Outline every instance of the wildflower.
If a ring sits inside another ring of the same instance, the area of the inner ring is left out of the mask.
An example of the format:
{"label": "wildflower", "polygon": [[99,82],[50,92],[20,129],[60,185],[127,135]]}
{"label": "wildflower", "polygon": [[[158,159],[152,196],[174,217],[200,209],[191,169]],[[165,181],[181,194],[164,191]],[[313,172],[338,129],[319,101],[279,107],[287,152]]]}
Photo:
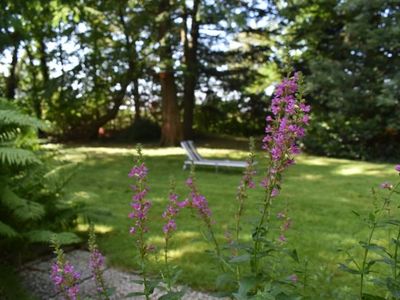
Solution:
{"label": "wildflower", "polygon": [[271,193],[271,197],[275,197],[279,194],[279,190],[277,188],[273,188],[272,192]]}
{"label": "wildflower", "polygon": [[284,219],[286,216],[284,212],[280,212],[277,214],[277,218],[280,219]]}
{"label": "wildflower", "polygon": [[170,202],[165,211],[163,212],[162,216],[166,221],[166,222],[163,227],[163,231],[166,236],[166,239],[169,239],[169,234],[173,231],[175,231],[177,227],[174,218],[178,213],[180,209],[186,206],[186,202],[185,201],[179,202],[178,200],[178,196],[175,192],[175,182],[172,178],[170,183],[171,189],[169,195],[169,202]]}
{"label": "wildflower", "polygon": [[387,182],[384,182],[380,184],[380,186],[382,189],[386,189],[390,190],[394,187],[393,186],[391,183]]}
{"label": "wildflower", "polygon": [[298,276],[295,274],[293,274],[289,276],[289,280],[293,283],[297,283],[298,281]]}
{"label": "wildflower", "polygon": [[286,237],[282,234],[281,234],[278,239],[279,239],[279,241],[283,242],[283,243],[287,241]]}
{"label": "wildflower", "polygon": [[176,224],[175,220],[171,219],[163,226],[163,232],[166,234],[170,233],[171,231],[175,231],[176,229]]}
{"label": "wildflower", "polygon": [[69,299],[73,300],[77,299],[77,296],[79,292],[79,285],[78,285],[80,278],[80,273],[74,270],[74,267],[68,262],[64,262],[58,258],[58,261],[53,264],[51,270],[51,278],[53,282],[56,287],[57,291],[61,292],[67,295]]}
{"label": "wildflower", "polygon": [[147,176],[148,170],[144,163],[142,163],[142,164],[138,166],[134,166],[131,170],[128,175],[130,177],[136,177],[139,179],[143,179]]}
{"label": "wildflower", "polygon": [[400,164],[399,164],[395,166],[395,170],[398,172],[400,172]]}
{"label": "wildflower", "polygon": [[152,205],[150,201],[146,199],[149,189],[147,185],[147,178],[148,170],[143,160],[141,145],[137,145],[137,152],[138,156],[134,166],[129,173],[128,176],[135,180],[135,184],[130,186],[134,193],[131,204],[132,211],[128,215],[134,222],[134,224],[130,226],[129,233],[132,235],[136,236],[136,246],[139,252],[141,271],[143,278],[144,294],[146,299],[149,299],[149,295],[152,293],[148,286],[149,282],[146,273],[147,273],[146,266],[147,256],[150,250],[149,250],[144,233],[148,232],[147,222],[149,209],[150,209]]}
{"label": "wildflower", "polygon": [[135,220],[134,225],[129,229],[130,234],[135,234],[139,230],[143,232],[147,232],[148,230],[146,223],[148,212],[152,205],[150,201],[146,199],[149,189],[146,184],[148,170],[144,162],[140,162],[140,157],[136,165],[134,166],[128,176],[135,178],[136,184],[130,186],[134,192],[132,199],[131,205],[132,211],[128,215],[129,218]]}
{"label": "wildflower", "polygon": [[100,295],[104,296],[100,298],[109,299],[103,276],[105,261],[105,259],[101,252],[99,251],[98,246],[96,241],[96,237],[93,224],[90,224],[89,231],[89,237],[88,244],[90,253],[89,262],[89,268],[96,286],[97,291]]}

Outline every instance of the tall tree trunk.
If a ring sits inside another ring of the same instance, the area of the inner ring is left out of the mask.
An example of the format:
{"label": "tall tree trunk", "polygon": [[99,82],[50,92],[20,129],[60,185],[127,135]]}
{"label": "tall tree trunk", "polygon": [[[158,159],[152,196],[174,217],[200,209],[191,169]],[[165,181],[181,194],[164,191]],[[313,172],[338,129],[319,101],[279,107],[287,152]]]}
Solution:
{"label": "tall tree trunk", "polygon": [[41,98],[39,95],[39,89],[38,84],[36,67],[34,64],[34,58],[29,45],[26,45],[25,49],[28,57],[29,59],[29,65],[31,69],[31,73],[30,73],[32,80],[31,92],[32,94],[32,105],[35,116],[37,118],[40,120],[42,119],[42,115]]}
{"label": "tall tree trunk", "polygon": [[38,40],[40,63],[40,67],[43,79],[43,85],[45,89],[49,81],[49,70],[47,64],[47,60],[46,45],[42,37],[41,36]]}
{"label": "tall tree trunk", "polygon": [[161,70],[159,74],[159,78],[161,85],[162,124],[161,133],[161,140],[160,142],[161,146],[173,146],[178,144],[181,138],[181,128],[180,119],[177,101],[177,91],[173,67],[173,60],[171,42],[169,35],[172,30],[172,24],[169,13],[171,9],[169,0],[160,0],[159,15],[161,19],[159,22],[159,41],[160,43],[159,54],[161,66],[160,65]]}
{"label": "tall tree trunk", "polygon": [[126,3],[123,3],[119,8],[119,19],[124,31],[125,38],[126,48],[129,58],[129,67],[131,70],[130,74],[131,76],[131,81],[133,84],[133,91],[134,101],[135,115],[134,119],[135,121],[140,119],[141,115],[140,108],[141,110],[141,105],[139,89],[139,77],[140,71],[138,65],[138,54],[134,44],[131,40],[130,32],[124,19],[124,15],[123,8]]}
{"label": "tall tree trunk", "polygon": [[[40,62],[40,66],[42,77],[42,89],[41,98],[36,100],[37,101],[38,113],[40,119],[42,119],[42,106],[44,102],[46,102],[50,105],[51,105],[49,91],[49,69],[47,63],[47,59],[46,44],[45,44],[43,36],[38,37],[38,42],[39,48],[38,46]],[[42,138],[46,136],[46,133],[39,129],[38,134],[39,137]]]}
{"label": "tall tree trunk", "polygon": [[134,99],[135,115],[134,120],[136,121],[140,119],[141,117],[141,110],[140,112],[141,106],[139,88],[139,81],[137,77],[136,77],[134,78],[133,79],[133,85],[134,83],[133,92]]}
{"label": "tall tree trunk", "polygon": [[16,69],[18,62],[18,58],[19,42],[16,42],[14,46],[13,54],[12,55],[12,59],[10,67],[10,74],[7,79],[6,82],[6,98],[10,99],[14,99],[15,97],[16,90],[17,86],[17,82]]}
{"label": "tall tree trunk", "polygon": [[197,18],[197,14],[200,2],[200,0],[195,0],[193,4],[193,8],[190,15],[191,17],[191,25],[190,32],[188,32],[187,23],[187,18],[188,16],[185,2],[184,13],[184,62],[185,66],[184,79],[184,91],[183,106],[184,110],[183,119],[183,135],[184,139],[193,139],[193,119],[195,104],[195,91],[198,79],[198,59],[197,55],[199,31],[199,21]]}

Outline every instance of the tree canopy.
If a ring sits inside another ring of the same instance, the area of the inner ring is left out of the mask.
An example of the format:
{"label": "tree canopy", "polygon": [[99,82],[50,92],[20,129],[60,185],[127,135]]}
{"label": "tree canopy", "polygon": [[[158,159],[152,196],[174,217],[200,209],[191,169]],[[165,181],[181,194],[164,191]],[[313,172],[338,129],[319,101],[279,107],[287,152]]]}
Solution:
{"label": "tree canopy", "polygon": [[54,0],[12,1],[6,0],[1,2],[0,25],[0,96],[16,103],[37,118],[52,123],[52,136],[65,140],[98,138],[101,127],[113,133],[130,129],[137,131],[148,123],[160,128],[162,146],[175,145],[182,139],[190,139],[200,132],[208,132],[241,135],[262,134],[266,109],[271,98],[274,83],[286,74],[288,65],[305,75],[309,100],[313,105],[312,127],[304,146],[310,151],[326,155],[365,158],[390,158],[399,153],[400,128],[399,114],[400,54],[400,4],[396,1],[328,0],[288,1],[230,0],[224,1],[202,0],[124,0],[118,1],[94,0],[84,1]]}

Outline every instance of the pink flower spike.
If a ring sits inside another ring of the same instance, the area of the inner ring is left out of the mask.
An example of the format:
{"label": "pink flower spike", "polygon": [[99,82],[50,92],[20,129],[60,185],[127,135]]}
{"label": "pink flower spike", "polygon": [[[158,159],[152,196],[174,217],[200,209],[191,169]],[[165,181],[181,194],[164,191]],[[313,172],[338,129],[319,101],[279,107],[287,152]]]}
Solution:
{"label": "pink flower spike", "polygon": [[287,240],[285,236],[281,234],[279,237],[279,241],[284,242],[288,241]]}
{"label": "pink flower spike", "polygon": [[399,164],[395,166],[395,170],[399,172],[400,172],[400,164]]}

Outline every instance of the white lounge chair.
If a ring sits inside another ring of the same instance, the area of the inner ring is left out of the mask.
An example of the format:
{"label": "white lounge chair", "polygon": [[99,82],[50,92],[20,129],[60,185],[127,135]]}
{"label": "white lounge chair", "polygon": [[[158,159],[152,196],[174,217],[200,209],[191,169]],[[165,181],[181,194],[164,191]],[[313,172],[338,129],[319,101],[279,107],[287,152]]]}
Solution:
{"label": "white lounge chair", "polygon": [[218,167],[223,167],[244,168],[248,165],[246,161],[219,160],[204,159],[198,152],[194,145],[193,141],[187,140],[189,141],[182,141],[181,144],[182,147],[186,152],[188,159],[184,161],[183,170],[185,170],[187,166],[193,165],[210,166],[214,166],[218,171]]}

